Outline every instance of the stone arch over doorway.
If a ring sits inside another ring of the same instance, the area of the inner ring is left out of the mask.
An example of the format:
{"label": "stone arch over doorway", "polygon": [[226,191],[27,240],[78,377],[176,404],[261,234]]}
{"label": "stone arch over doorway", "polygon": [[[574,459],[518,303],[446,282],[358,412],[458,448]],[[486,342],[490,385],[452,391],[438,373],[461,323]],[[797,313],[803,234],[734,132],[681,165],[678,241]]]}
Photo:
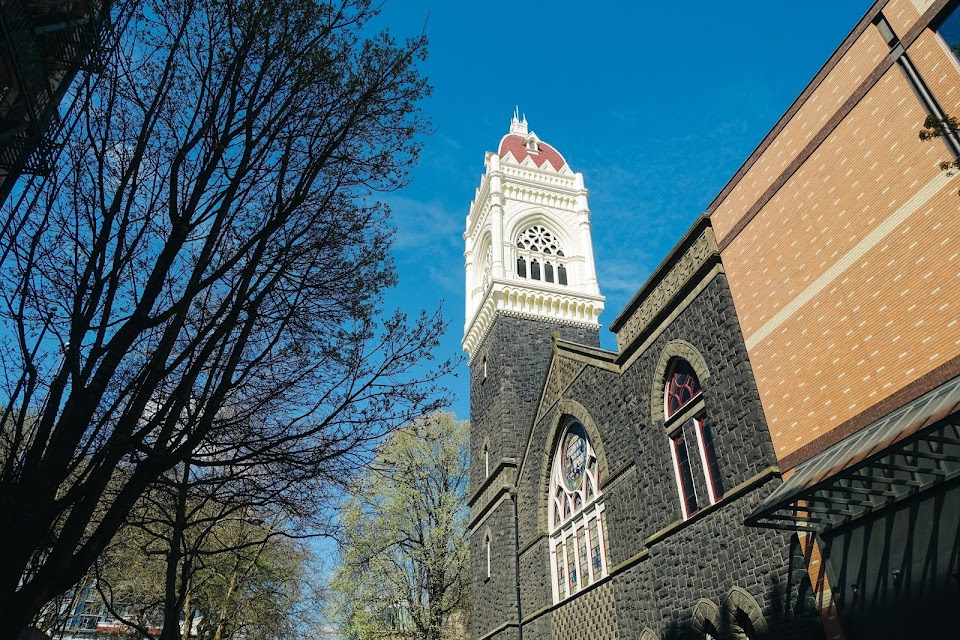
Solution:
{"label": "stone arch over doorway", "polygon": [[760,605],[752,595],[741,587],[733,587],[728,593],[724,600],[724,608],[728,618],[729,636],[732,640],[761,640],[767,637],[768,627]]}

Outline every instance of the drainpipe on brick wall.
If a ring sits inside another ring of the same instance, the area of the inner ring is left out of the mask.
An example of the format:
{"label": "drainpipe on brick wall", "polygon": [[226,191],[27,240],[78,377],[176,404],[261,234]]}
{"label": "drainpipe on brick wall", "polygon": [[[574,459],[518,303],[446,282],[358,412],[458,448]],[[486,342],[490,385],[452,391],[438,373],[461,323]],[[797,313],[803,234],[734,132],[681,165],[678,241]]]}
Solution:
{"label": "drainpipe on brick wall", "polygon": [[516,594],[517,623],[518,631],[518,640],[523,640],[523,630],[521,602],[520,568],[519,524],[518,511],[517,490],[514,489],[509,492],[513,503],[514,522],[515,552],[515,572]]}

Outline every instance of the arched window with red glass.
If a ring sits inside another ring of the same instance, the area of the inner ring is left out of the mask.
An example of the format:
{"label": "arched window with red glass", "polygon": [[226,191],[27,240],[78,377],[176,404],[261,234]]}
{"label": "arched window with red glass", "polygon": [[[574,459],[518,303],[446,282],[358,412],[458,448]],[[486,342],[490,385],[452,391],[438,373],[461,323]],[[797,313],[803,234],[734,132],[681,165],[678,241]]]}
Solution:
{"label": "arched window with red glass", "polygon": [[[704,506],[717,502],[724,494],[713,435],[702,394],[699,378],[689,362],[681,358],[674,358],[667,369],[668,373],[664,387],[665,426],[670,440],[673,464],[680,498],[683,519],[688,518]],[[694,476],[701,472],[704,478],[705,495],[698,495],[697,484]]]}

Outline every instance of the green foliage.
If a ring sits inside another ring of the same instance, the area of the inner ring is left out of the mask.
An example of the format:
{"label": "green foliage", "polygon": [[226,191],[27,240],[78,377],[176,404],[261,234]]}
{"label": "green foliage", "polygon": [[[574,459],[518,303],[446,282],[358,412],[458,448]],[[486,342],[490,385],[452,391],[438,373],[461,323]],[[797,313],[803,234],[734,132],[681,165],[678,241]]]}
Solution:
{"label": "green foliage", "polygon": [[387,637],[432,640],[459,637],[465,633],[469,561],[466,533],[468,469],[468,424],[448,413],[437,412],[398,431],[381,447],[372,470],[354,485],[341,518],[345,530],[341,565],[331,585],[333,596],[331,615],[339,623],[342,637],[359,640]]}
{"label": "green foliage", "polygon": [[[956,138],[960,133],[960,124],[956,118],[948,115],[941,119],[932,115],[928,115],[919,134],[920,140],[927,141],[950,135]],[[944,171],[956,172],[960,167],[960,157],[951,161],[942,161],[939,166]]]}
{"label": "green foliage", "polygon": [[[196,640],[230,640],[234,638],[258,638],[266,640],[295,637],[305,631],[310,622],[309,611],[319,609],[310,581],[313,558],[308,547],[301,541],[284,536],[256,518],[239,516],[216,517],[217,505],[195,503],[191,505],[194,520],[179,537],[154,504],[151,514],[155,518],[141,517],[140,522],[121,531],[114,543],[100,559],[94,578],[105,602],[113,613],[141,637],[151,637],[148,630],[161,628],[168,594],[167,584],[171,545],[179,544],[177,587],[183,588],[183,603],[175,618],[189,621]],[[164,630],[162,637],[180,637],[180,630]],[[206,522],[205,514],[215,516]]]}

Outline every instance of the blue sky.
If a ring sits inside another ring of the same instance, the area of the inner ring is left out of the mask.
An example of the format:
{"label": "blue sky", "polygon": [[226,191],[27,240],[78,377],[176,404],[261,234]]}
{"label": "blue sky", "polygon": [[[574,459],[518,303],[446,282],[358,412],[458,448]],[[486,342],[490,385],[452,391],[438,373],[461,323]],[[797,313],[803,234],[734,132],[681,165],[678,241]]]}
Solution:
{"label": "blue sky", "polygon": [[[443,2],[425,0],[391,0],[378,20],[398,36],[415,35],[424,27],[430,40],[430,57],[423,67],[435,90],[423,105],[435,125],[408,188],[386,196],[393,209],[397,231],[394,251],[401,283],[387,298],[387,307],[399,307],[411,314],[443,304],[450,327],[438,356],[459,355],[463,324],[463,233],[466,214],[483,170],[484,151],[493,150],[507,130],[515,104],[527,117],[531,130],[562,153],[574,171],[583,172],[590,195],[594,249],[601,292],[607,297],[600,336],[604,348],[615,349],[614,336],[606,329],[661,260],[716,195],[872,4],[867,0],[808,0],[802,3],[736,2]],[[452,408],[460,418],[469,417],[468,369],[464,359],[458,378],[447,381],[456,398]]]}

